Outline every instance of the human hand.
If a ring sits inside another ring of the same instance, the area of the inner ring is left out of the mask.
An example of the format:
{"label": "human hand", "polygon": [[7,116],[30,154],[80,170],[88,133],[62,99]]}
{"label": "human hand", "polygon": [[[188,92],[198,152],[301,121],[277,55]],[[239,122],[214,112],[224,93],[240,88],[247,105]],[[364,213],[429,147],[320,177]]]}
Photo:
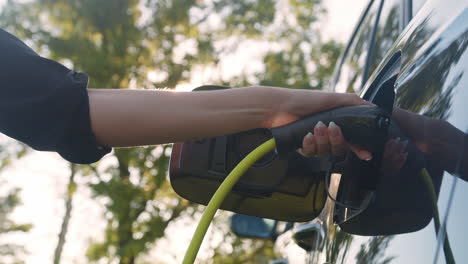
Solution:
{"label": "human hand", "polygon": [[333,109],[341,107],[359,105],[373,105],[373,104],[364,100],[354,93],[337,93],[312,90],[290,89],[274,88],[267,91],[271,94],[271,98],[274,98],[275,92],[280,92],[282,100],[274,102],[273,107],[268,117],[262,122],[262,127],[271,128],[281,126],[295,121],[303,117],[308,115]]}
{"label": "human hand", "polygon": [[[346,141],[343,136],[341,129],[334,122],[330,122],[328,129],[323,122],[319,122],[313,130],[314,134],[310,133],[303,138],[303,147],[297,151],[305,157],[311,157],[316,156],[323,157],[327,157],[331,155],[342,156],[349,150],[353,151],[361,160],[372,160],[372,154],[366,150],[348,143]],[[389,172],[396,172],[400,170],[406,162],[408,154],[406,151],[408,141],[401,141],[399,138],[389,140],[385,143],[382,165],[382,171]]]}
{"label": "human hand", "polygon": [[[280,92],[284,95],[281,97],[287,99],[280,101],[278,105],[272,110],[269,117],[262,123],[262,127],[271,128],[281,126],[295,121],[303,117],[314,113],[321,112],[341,107],[359,105],[375,105],[364,100],[354,93],[336,93],[311,90],[272,88],[270,86],[270,93]],[[317,156],[326,157],[332,154],[338,156],[344,155],[349,148],[360,158],[364,160],[369,160],[373,158],[370,152],[361,148],[347,143],[344,138],[340,128],[335,123],[331,122],[328,128],[323,122],[319,122],[313,130],[315,132],[306,135],[303,141],[303,148],[298,150],[301,154],[307,157]]]}
{"label": "human hand", "polygon": [[349,150],[353,151],[361,160],[372,160],[372,154],[366,150],[348,143],[345,140],[341,130],[334,122],[330,122],[328,128],[323,122],[319,122],[314,128],[312,134],[311,132],[304,137],[302,147],[298,152],[306,157],[311,157],[316,156],[323,157],[327,157],[331,155],[342,156]]}
{"label": "human hand", "polygon": [[381,170],[384,172],[394,172],[392,173],[398,172],[402,168],[405,163],[407,159],[408,153],[406,150],[408,144],[408,140],[402,141],[398,138],[388,140],[385,145],[382,163]]}

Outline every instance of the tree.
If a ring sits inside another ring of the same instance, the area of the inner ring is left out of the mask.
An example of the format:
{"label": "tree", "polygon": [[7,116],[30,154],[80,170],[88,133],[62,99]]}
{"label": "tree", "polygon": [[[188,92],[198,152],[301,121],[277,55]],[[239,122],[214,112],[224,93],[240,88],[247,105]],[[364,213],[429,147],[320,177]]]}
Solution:
{"label": "tree", "polygon": [[[0,26],[14,32],[18,37],[31,42],[36,50],[77,70],[83,71],[90,75],[90,87],[115,88],[148,88],[162,87],[173,88],[183,82],[188,81],[203,68],[219,69],[223,55],[241,53],[240,44],[247,40],[269,47],[265,53],[263,71],[250,73],[230,79],[213,78],[213,82],[235,86],[243,84],[259,84],[311,89],[322,89],[329,77],[341,46],[333,41],[323,44],[314,23],[325,13],[322,6],[318,0],[261,0],[257,1],[243,0],[236,1],[220,0],[211,1],[193,0],[104,0],[100,1],[84,0],[38,0],[23,4],[10,0],[0,13]],[[170,146],[153,146],[141,148],[117,149],[107,158],[110,162],[77,168],[83,175],[96,178],[96,183],[90,185],[96,197],[106,209],[105,216],[108,222],[103,241],[93,243],[86,254],[92,262],[104,258],[127,264],[135,263],[137,258],[151,247],[156,240],[164,236],[166,227],[174,220],[182,216],[189,216],[191,211],[185,211],[189,203],[174,195],[167,180],[167,169]]]}
{"label": "tree", "polygon": [[208,256],[208,258],[203,259],[199,258],[200,263],[209,264],[223,263],[230,264],[240,263],[253,264],[266,264],[279,257],[274,250],[274,242],[269,240],[253,239],[245,239],[238,237],[230,231],[229,222],[229,217],[233,214],[231,213],[221,211],[217,213],[216,217],[213,221],[211,231],[207,235],[204,243],[208,244],[211,252]]}
{"label": "tree", "polygon": [[135,263],[137,256],[148,251],[156,240],[165,236],[164,232],[170,222],[179,217],[188,206],[188,202],[174,195],[166,178],[169,160],[168,151],[171,146],[166,146],[120,149],[116,149],[117,164],[105,168],[112,177],[108,180],[100,176],[98,171],[99,183],[90,185],[97,198],[106,197],[105,207],[107,211],[106,216],[108,223],[105,233],[105,238],[103,242],[92,244],[88,250],[87,255],[90,260],[96,261],[104,257],[110,259],[117,258],[122,263]]}
{"label": "tree", "polygon": [[306,41],[301,41],[293,45],[288,49],[282,51],[269,53],[264,57],[265,71],[257,74],[257,78],[260,80],[259,84],[267,86],[276,86],[303,89],[314,89],[321,90],[327,88],[327,84],[332,75],[335,64],[341,51],[342,45],[332,40],[319,45],[311,50],[301,48],[301,45],[306,43]]}
{"label": "tree", "polygon": [[66,194],[65,203],[65,212],[60,232],[58,237],[59,237],[56,248],[54,254],[54,264],[60,264],[61,256],[66,239],[66,235],[68,230],[69,223],[71,216],[73,205],[73,197],[76,191],[77,186],[75,181],[76,169],[76,164],[70,163],[70,176]]}
{"label": "tree", "polygon": [[[10,1],[2,11],[1,20],[6,28],[13,31],[21,38],[33,41],[37,50],[48,53],[49,57],[63,62],[76,69],[90,73],[92,87],[126,87],[135,86],[149,88],[157,84],[147,79],[147,73],[156,67],[169,72],[166,79],[157,83],[172,87],[180,81],[187,78],[187,64],[198,59],[192,56],[185,56],[179,64],[172,59],[174,52],[172,45],[180,34],[188,34],[188,9],[195,4],[191,1],[177,1],[178,9],[174,9],[171,1],[149,1],[145,4],[151,7],[159,19],[164,19],[164,26],[155,27],[156,21],[145,21],[143,25],[139,25],[138,20],[141,12],[138,7],[139,1],[52,1],[44,0],[25,4]],[[168,184],[166,180],[169,146],[161,146],[133,149],[117,149],[113,154],[116,163],[100,169],[112,178],[108,179],[97,173],[98,169],[93,166],[92,170],[80,167],[84,174],[93,174],[99,182],[91,185],[96,197],[105,199],[104,205],[108,211],[106,215],[109,224],[105,232],[104,241],[90,246],[87,255],[93,261],[104,257],[118,260],[122,263],[134,263],[138,255],[148,249],[155,240],[163,236],[165,227],[181,214],[187,203],[169,192]],[[160,200],[158,207],[153,204],[153,199]]]}
{"label": "tree", "polygon": [[[32,225],[27,223],[21,224],[15,222],[11,217],[11,215],[17,207],[21,205],[20,188],[11,188],[5,187],[7,182],[4,179],[0,178],[0,190],[3,194],[0,198],[0,237],[14,233],[27,233],[32,227]],[[26,252],[24,246],[13,243],[4,243],[0,242],[0,264],[6,264],[11,263],[17,264],[24,263],[21,259],[21,255]],[[0,171],[6,168],[11,162],[13,158],[21,158],[26,154],[27,150],[24,145],[18,144],[7,144],[9,143],[0,145]]]}
{"label": "tree", "polygon": [[[21,202],[19,195],[20,191],[19,188],[15,188],[7,192],[6,196],[0,196],[0,235],[8,234],[16,232],[27,232],[33,227],[29,224],[18,224],[13,221],[9,216]],[[11,243],[6,243],[4,244],[0,244],[0,263],[23,263],[20,259],[18,255],[26,252],[23,246]],[[0,182],[3,184],[5,182]]]}

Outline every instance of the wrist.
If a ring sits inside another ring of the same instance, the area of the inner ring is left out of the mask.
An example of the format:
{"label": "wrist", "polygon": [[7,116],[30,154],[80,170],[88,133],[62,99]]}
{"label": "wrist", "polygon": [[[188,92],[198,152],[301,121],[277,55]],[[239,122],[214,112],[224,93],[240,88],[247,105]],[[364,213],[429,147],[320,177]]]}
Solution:
{"label": "wrist", "polygon": [[259,127],[264,128],[270,128],[274,127],[278,125],[278,119],[285,114],[285,105],[289,102],[292,95],[291,89],[272,87],[262,86],[258,86],[254,88],[258,90],[258,98],[262,99],[258,101],[263,103],[261,107],[264,109],[264,114],[259,123]]}

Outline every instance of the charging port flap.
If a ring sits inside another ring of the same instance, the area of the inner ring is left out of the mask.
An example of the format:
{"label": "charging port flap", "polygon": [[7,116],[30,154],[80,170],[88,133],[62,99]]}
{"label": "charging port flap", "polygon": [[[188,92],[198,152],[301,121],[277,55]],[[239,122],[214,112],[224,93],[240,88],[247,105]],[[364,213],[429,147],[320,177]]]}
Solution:
{"label": "charging port flap", "polygon": [[[422,169],[426,168],[430,171],[434,172],[427,163],[424,156],[411,141],[405,133],[399,128],[398,124],[391,121],[388,132],[388,140],[399,138],[401,143],[408,140],[406,150],[408,154],[404,164],[392,164],[391,159],[386,159],[389,149],[384,148],[379,158],[378,167],[360,160],[352,154],[348,157],[348,162],[342,174],[337,197],[340,204],[335,204],[335,220],[345,232],[360,235],[391,235],[412,232],[424,228],[432,218],[432,206],[427,192],[421,179],[418,175]],[[395,89],[398,84],[398,76],[401,65],[401,53],[397,52],[387,61],[375,77],[371,77],[372,81],[368,83],[361,96],[392,113],[395,97]],[[355,214],[349,214],[349,209],[342,205],[358,206],[364,202],[369,193],[373,194],[372,199],[368,202],[367,206]],[[441,179],[433,179],[437,193],[440,187]]]}

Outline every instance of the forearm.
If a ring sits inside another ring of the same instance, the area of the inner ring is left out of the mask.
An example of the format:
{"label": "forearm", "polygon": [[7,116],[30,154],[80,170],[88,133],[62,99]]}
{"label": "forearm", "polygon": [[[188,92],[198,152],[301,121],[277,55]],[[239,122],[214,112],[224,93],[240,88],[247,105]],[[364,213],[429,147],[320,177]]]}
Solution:
{"label": "forearm", "polygon": [[175,92],[155,90],[97,89],[89,89],[91,123],[93,131],[99,143],[107,146],[118,147],[159,144],[182,141],[189,139],[223,135],[265,126],[265,121],[269,119],[276,107],[286,100],[288,93],[286,89],[261,87],[242,88],[219,91],[185,92]]}

